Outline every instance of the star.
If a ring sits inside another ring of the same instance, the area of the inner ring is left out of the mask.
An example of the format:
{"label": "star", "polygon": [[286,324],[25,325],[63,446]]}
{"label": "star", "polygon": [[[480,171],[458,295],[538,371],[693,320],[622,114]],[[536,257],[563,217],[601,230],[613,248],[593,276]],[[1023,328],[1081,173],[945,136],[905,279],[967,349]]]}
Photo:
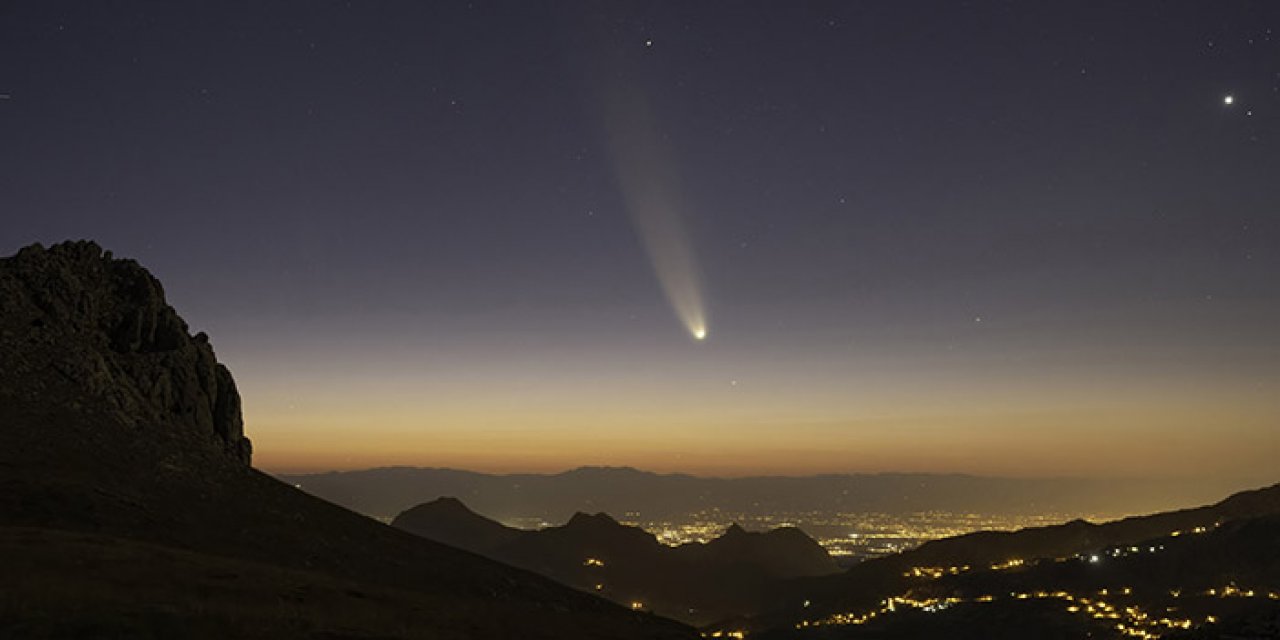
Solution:
{"label": "star", "polygon": [[1229,95],[1224,96],[1223,101],[1224,105],[1229,106],[1233,104],[1235,100],[1233,95],[1227,94]]}

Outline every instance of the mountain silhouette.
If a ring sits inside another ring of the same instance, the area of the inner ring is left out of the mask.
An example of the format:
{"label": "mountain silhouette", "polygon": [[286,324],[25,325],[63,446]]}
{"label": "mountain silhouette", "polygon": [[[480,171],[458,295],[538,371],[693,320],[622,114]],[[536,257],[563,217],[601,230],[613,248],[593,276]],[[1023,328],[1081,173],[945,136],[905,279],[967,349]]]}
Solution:
{"label": "mountain silhouette", "polygon": [[749,532],[734,524],[720,537],[705,544],[693,543],[672,547],[661,544],[655,536],[638,527],[621,524],[605,513],[576,513],[563,525],[534,531],[509,528],[473,512],[455,498],[442,498],[411,508],[395,518],[392,526],[441,542],[453,544],[497,560],[534,571],[576,587],[687,622],[704,623],[759,611],[769,587],[781,579],[836,573],[838,567],[821,546],[798,529],[790,526],[763,533]]}
{"label": "mountain silhouette", "polygon": [[702,545],[683,545],[678,548],[688,559],[714,565],[737,565],[757,567],[764,573],[772,577],[785,578],[825,575],[835,572],[833,560],[819,544],[797,527],[781,527],[765,532],[749,532],[735,523],[730,526],[722,536]]}
{"label": "mountain silhouette", "polygon": [[320,497],[374,517],[389,518],[413,506],[444,496],[455,496],[481,512],[498,519],[535,518],[561,523],[576,512],[634,513],[649,521],[671,520],[714,507],[727,514],[774,515],[781,513],[914,513],[930,511],[993,514],[1042,514],[1049,513],[1116,514],[1150,513],[1208,501],[1243,487],[1235,482],[1151,480],[996,478],[966,475],[914,473],[830,474],[802,477],[758,477],[720,478],[646,472],[628,467],[584,467],[554,474],[519,474],[497,475],[452,469],[391,467],[350,471],[279,475],[281,479]]}
{"label": "mountain silhouette", "polygon": [[218,362],[205,334],[190,335],[186,324],[165,301],[162,285],[134,261],[116,259],[92,242],[71,242],[44,248],[36,244],[0,261],[0,563],[8,576],[0,590],[0,637],[278,638],[696,638],[690,628],[558,585],[551,580],[386,526],[309,495],[251,468],[250,442],[243,435],[238,393],[229,371]]}
{"label": "mountain silhouette", "polygon": [[499,547],[519,537],[521,532],[484,517],[472,511],[457,498],[443,497],[431,502],[422,504],[403,513],[394,521],[394,526],[442,543],[480,553]]}

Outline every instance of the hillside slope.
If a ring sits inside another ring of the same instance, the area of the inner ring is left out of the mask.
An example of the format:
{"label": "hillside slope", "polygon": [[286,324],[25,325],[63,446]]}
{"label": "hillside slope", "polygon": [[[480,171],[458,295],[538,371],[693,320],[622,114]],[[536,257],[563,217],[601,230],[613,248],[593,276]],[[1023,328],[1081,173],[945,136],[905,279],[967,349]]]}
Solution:
{"label": "hillside slope", "polygon": [[114,259],[93,243],[77,242],[44,249],[36,245],[0,262],[0,553],[22,576],[0,585],[0,636],[54,637],[111,634],[133,637],[171,637],[176,627],[188,636],[525,638],[694,638],[692,629],[629,610],[531,574],[385,526],[297,490],[249,467],[250,448],[240,429],[239,399],[228,371],[216,362],[206,336],[193,336],[164,299],[160,284],[135,262]]}
{"label": "hillside slope", "polygon": [[[1276,527],[1280,520],[1280,484],[1236,494],[1212,505],[1097,524],[1080,521],[1010,532],[982,532],[933,541],[911,551],[861,563],[841,574],[794,581],[778,585],[770,600],[778,608],[749,623],[756,629],[770,629],[786,638],[797,624],[841,613],[877,610],[887,598],[908,594],[949,598],[953,590],[968,597],[981,593],[1008,593],[1021,590],[1055,592],[1063,589],[1098,588],[1088,576],[1124,576],[1104,586],[1146,584],[1153,589],[1205,588],[1237,581],[1272,588],[1280,587],[1280,564],[1276,564]],[[1140,570],[1120,571],[1120,567],[1136,567]]]}

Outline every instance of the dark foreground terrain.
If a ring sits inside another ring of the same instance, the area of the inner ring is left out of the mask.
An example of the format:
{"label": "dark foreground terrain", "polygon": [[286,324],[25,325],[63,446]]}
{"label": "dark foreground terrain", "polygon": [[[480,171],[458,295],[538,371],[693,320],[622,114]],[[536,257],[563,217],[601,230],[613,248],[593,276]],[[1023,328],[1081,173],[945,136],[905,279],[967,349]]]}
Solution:
{"label": "dark foreground terrain", "polygon": [[1098,524],[1080,521],[1010,533],[984,532],[935,541],[901,554],[862,563],[841,574],[778,584],[771,600],[775,608],[756,617],[721,624],[719,631],[747,630],[759,638],[1084,638],[1280,638],[1280,485],[1239,493],[1210,506]]}
{"label": "dark foreground terrain", "polygon": [[187,326],[165,302],[160,284],[135,262],[114,259],[90,242],[32,247],[0,261],[0,567],[0,637],[267,638],[696,638],[694,630],[649,614],[635,612],[532,574],[402,532],[295,490],[250,467],[251,446],[243,434],[238,397],[230,372],[217,363],[206,336],[189,334]]}

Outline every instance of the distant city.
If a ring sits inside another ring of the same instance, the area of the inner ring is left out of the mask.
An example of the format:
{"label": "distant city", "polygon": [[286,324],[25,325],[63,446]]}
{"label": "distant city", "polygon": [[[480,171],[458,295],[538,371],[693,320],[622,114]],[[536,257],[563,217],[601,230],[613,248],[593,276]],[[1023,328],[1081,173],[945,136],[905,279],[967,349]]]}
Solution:
{"label": "distant city", "polygon": [[[676,518],[648,519],[638,512],[626,512],[617,519],[620,523],[639,527],[652,534],[661,542],[670,546],[708,542],[723,535],[730,525],[736,523],[749,530],[767,531],[780,527],[799,527],[815,539],[832,556],[842,564],[889,555],[913,548],[927,541],[982,531],[1014,531],[1025,528],[1058,524],[1076,519],[1100,521],[1112,518],[1116,514],[1070,513],[1050,513],[1030,515],[1009,515],[932,511],[897,514],[868,512],[862,513],[783,512],[770,514],[758,514],[707,509]],[[506,525],[521,529],[535,530],[563,524],[536,517],[517,517],[500,520]],[[380,515],[375,518],[389,524],[395,516]]]}
{"label": "distant city", "polygon": [[[957,475],[897,474],[722,479],[651,473],[628,468],[585,467],[558,474],[495,475],[455,470],[402,467],[280,477],[297,487],[387,523],[409,506],[446,496],[460,497],[480,514],[517,529],[538,530],[561,525],[575,512],[607,512],[621,523],[640,527],[668,546],[707,542],[720,536],[734,523],[754,532],[796,526],[815,539],[841,566],[900,552],[929,541],[980,531],[1013,531],[1079,520],[1097,522],[1178,505],[1170,496],[1196,491],[1194,487],[1139,481],[1101,483],[1091,480],[1000,479]],[[1227,490],[1210,487],[1187,501],[1204,501]]]}

